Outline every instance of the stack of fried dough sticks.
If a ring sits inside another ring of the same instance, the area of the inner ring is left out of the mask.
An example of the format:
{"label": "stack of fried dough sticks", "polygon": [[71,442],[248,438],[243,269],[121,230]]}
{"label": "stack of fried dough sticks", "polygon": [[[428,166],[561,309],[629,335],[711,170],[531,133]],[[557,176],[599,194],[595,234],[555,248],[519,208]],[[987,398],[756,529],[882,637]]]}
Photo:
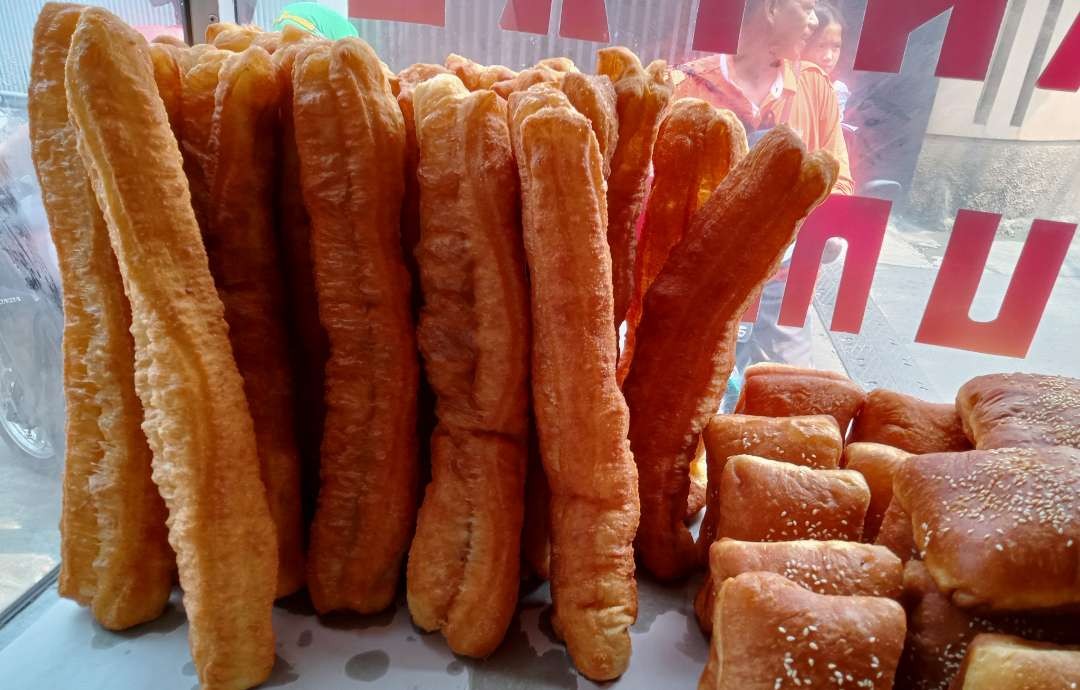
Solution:
{"label": "stack of fried dough sticks", "polygon": [[[684,574],[697,559],[685,527],[690,459],[731,367],[736,323],[795,236],[799,223],[830,191],[837,166],[823,154],[808,155],[794,133],[779,127],[748,153],[743,129],[731,115],[691,98],[674,102],[665,63],[643,64],[624,47],[600,50],[597,75],[583,74],[566,58],[549,59],[519,73],[452,55],[441,65],[413,65],[395,76],[359,38],[328,42],[290,28],[280,34],[219,24],[196,47],[165,39],[151,43],[104,9],[49,3],[36,24],[30,104],[32,146],[65,285],[64,369],[68,416],[60,589],[111,629],[124,629],[160,615],[179,571],[196,671],[204,688],[247,688],[266,680],[274,661],[272,602],[305,586],[317,611],[377,612],[393,605],[405,563],[408,606],[417,626],[442,632],[453,652],[489,656],[503,640],[516,606],[522,563],[551,582],[555,626],[580,673],[596,681],[617,678],[630,664],[630,628],[636,617],[635,545],[645,567],[662,578]],[[421,365],[435,399],[434,424],[417,420]],[[643,212],[647,238],[636,256],[635,226]],[[617,328],[626,317],[629,334],[620,365]],[[430,457],[418,457],[419,436],[430,437]]]}

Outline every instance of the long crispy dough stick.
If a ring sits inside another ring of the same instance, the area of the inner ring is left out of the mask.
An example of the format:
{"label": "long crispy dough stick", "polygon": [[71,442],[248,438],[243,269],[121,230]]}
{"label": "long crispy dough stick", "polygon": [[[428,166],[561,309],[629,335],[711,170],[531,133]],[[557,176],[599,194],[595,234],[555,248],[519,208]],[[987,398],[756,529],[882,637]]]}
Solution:
{"label": "long crispy dough stick", "polygon": [[286,305],[272,211],[276,164],[275,147],[266,143],[274,140],[277,125],[278,83],[270,55],[258,47],[227,56],[220,69],[209,138],[214,164],[213,178],[207,180],[210,206],[205,211],[203,235],[215,284],[224,305],[230,340],[254,423],[262,477],[276,529],[279,559],[277,597],[289,594],[304,586],[304,541],[300,499],[300,465],[294,426],[293,374],[287,346]]}
{"label": "long crispy dough stick", "polygon": [[565,102],[535,110],[517,107],[529,103],[530,91],[511,95],[511,126],[521,181],[523,230],[532,291],[533,343],[533,395],[543,461],[551,490],[551,586],[555,612],[554,623],[578,669],[593,681],[617,678],[628,666],[631,651],[629,628],[638,614],[633,542],[639,515],[636,472],[627,440],[628,410],[615,382],[616,341],[612,313],[610,261],[605,240],[606,206],[600,152],[588,120]]}
{"label": "long crispy dough stick", "polygon": [[274,529],[260,476],[252,422],[228,339],[222,304],[215,290],[193,212],[179,152],[155,87],[147,44],[141,36],[107,11],[90,7],[80,17],[65,70],[70,113],[78,131],[80,148],[104,214],[131,308],[135,353],[135,387],[145,409],[144,429],[153,453],[153,477],[169,510],[169,540],[176,551],[188,618],[193,659],[203,688],[247,688],[266,680],[274,662],[274,645],[271,618],[277,563]]}
{"label": "long crispy dough stick", "polygon": [[679,242],[697,210],[706,201],[732,168],[747,153],[747,142],[743,125],[730,111],[718,109],[699,99],[683,98],[674,102],[660,126],[653,154],[654,177],[646,207],[640,241],[637,251],[633,294],[626,318],[627,328],[626,342],[619,361],[619,382],[623,382],[631,364],[634,344],[634,333],[640,320],[644,296],[664,264],[672,248]]}
{"label": "long crispy dough stick", "polygon": [[506,103],[489,90],[469,92],[456,76],[446,74],[417,85],[414,99],[419,154],[421,238],[417,253],[424,299],[417,337],[437,399],[438,424],[432,439],[433,480],[427,487],[409,557],[407,585],[409,608],[417,624],[426,630],[441,628],[454,652],[482,658],[494,651],[504,636],[516,606],[519,575],[527,425],[530,320],[520,224],[517,174],[510,146]]}
{"label": "long crispy dough stick", "polygon": [[574,71],[568,71],[563,78],[561,88],[574,108],[587,117],[597,138],[603,162],[603,171],[605,179],[609,177],[611,170],[611,162],[618,142],[619,124],[615,91],[610,79],[604,75],[589,75]]}
{"label": "long crispy dough stick", "polygon": [[320,318],[330,340],[330,357],[326,365],[326,414],[322,450],[321,484],[309,551],[309,590],[317,611],[348,608],[363,612],[381,611],[393,602],[401,563],[413,530],[417,498],[416,416],[417,358],[410,306],[410,284],[401,254],[399,222],[403,191],[404,123],[380,63],[368,45],[359,39],[343,39],[331,45],[319,44],[297,57],[294,69],[294,117],[304,199],[312,221],[311,244]]}
{"label": "long crispy dough stick", "polygon": [[609,220],[607,236],[611,257],[614,294],[614,322],[617,328],[624,319],[632,295],[636,246],[636,224],[643,204],[651,157],[661,118],[672,96],[673,87],[664,61],[655,61],[644,68],[635,54],[625,47],[608,47],[598,51],[597,73],[610,77],[616,91],[619,130],[617,143],[611,164],[607,196]]}
{"label": "long crispy dough stick", "polygon": [[785,249],[793,240],[800,221],[828,194],[836,175],[836,162],[823,152],[807,155],[800,139],[782,125],[771,131],[730,173],[694,217],[681,242],[673,250],[645,298],[642,319],[637,331],[634,357],[623,389],[631,411],[630,438],[640,476],[642,519],[636,542],[644,565],[657,577],[667,579],[687,575],[698,561],[692,536],[683,521],[689,485],[688,467],[701,431],[717,408],[733,362],[738,320],[765,280],[773,273]]}

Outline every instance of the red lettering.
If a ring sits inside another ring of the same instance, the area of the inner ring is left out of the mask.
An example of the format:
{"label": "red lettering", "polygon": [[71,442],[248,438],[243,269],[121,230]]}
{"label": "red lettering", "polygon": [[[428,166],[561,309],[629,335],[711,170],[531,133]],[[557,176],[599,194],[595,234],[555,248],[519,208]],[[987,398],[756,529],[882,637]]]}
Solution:
{"label": "red lettering", "polygon": [[939,57],[935,74],[939,77],[980,80],[985,78],[1008,0],[869,0],[854,65],[855,70],[887,72],[899,72],[908,37],[913,30],[951,8],[951,14]]}
{"label": "red lettering", "polygon": [[980,282],[1001,215],[961,209],[957,216],[944,258],[927,304],[915,341],[928,344],[992,354],[1022,358],[1026,356],[1075,232],[1076,224],[1039,220],[1034,221],[1011,278],[997,318],[988,322],[975,322],[970,317],[970,310]]}
{"label": "red lettering", "polygon": [[551,7],[551,0],[508,0],[502,13],[499,23],[500,28],[507,30],[547,35],[548,31]]}
{"label": "red lettering", "polygon": [[823,251],[827,240],[835,237],[847,240],[847,251],[834,309],[830,330],[853,333],[859,333],[887,226],[891,202],[875,198],[832,195],[807,218],[799,232],[791,262],[778,323],[782,325],[800,327],[805,323],[818,275]]}
{"label": "red lettering", "polygon": [[693,50],[731,54],[737,53],[745,0],[700,0],[692,46]]}
{"label": "red lettering", "polygon": [[348,0],[348,13],[350,17],[427,24],[438,26],[445,26],[445,0]]}
{"label": "red lettering", "polygon": [[1036,83],[1039,88],[1072,92],[1080,90],[1080,14],[1079,12],[1061,44]]}
{"label": "red lettering", "polygon": [[606,43],[610,40],[606,10],[605,0],[563,0],[559,36]]}

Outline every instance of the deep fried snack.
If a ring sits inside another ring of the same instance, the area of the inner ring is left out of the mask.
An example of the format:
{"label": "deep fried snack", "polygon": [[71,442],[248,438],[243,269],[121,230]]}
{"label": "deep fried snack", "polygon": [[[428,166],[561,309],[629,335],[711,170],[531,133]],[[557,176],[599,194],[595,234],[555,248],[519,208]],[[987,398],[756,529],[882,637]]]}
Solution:
{"label": "deep fried snack", "polygon": [[266,145],[276,134],[279,93],[275,71],[268,52],[254,47],[226,57],[221,64],[213,96],[214,107],[208,136],[210,168],[202,171],[207,190],[208,207],[201,209],[203,239],[217,290],[224,306],[233,353],[244,382],[244,388],[254,424],[262,477],[276,529],[279,562],[277,596],[286,596],[304,585],[304,543],[300,491],[300,464],[293,422],[294,403],[293,375],[287,343],[285,286],[282,280],[273,212],[276,159],[274,147]]}
{"label": "deep fried snack", "polygon": [[548,83],[559,87],[567,73],[542,66],[535,66],[524,70],[516,74],[512,78],[496,82],[489,88],[503,98],[508,98],[511,93],[526,90],[535,84]]}
{"label": "deep fried snack", "polygon": [[644,296],[660,271],[671,250],[682,238],[695,213],[748,150],[743,124],[729,111],[715,108],[706,102],[692,98],[683,98],[674,102],[661,123],[653,152],[653,180],[645,210],[639,245],[635,257],[633,292],[627,315],[627,342],[620,356],[619,369],[620,380],[624,379],[632,360],[634,331],[640,321]]}
{"label": "deep fried snack", "polygon": [[451,53],[444,62],[445,67],[460,78],[468,90],[491,89],[495,83],[512,79],[518,74],[509,68],[502,65],[481,65],[465,57]]}
{"label": "deep fried snack", "polygon": [[1043,643],[1033,642],[1014,636],[983,633],[977,636],[970,645],[958,675],[952,686],[958,690],[1027,690],[1032,688],[1063,689],[1077,687],[1080,682],[1080,646],[1064,647]]}
{"label": "deep fried snack", "polygon": [[689,521],[700,511],[704,508],[706,502],[708,475],[704,443],[700,438],[693,458],[690,463],[689,468],[690,481],[687,502],[687,510],[684,521]]}
{"label": "deep fried snack", "polygon": [[910,516],[916,545],[926,554],[924,559],[937,584],[958,606],[1003,610],[1045,609],[1080,604],[1080,574],[1076,568],[1080,557],[1080,450],[1064,446],[1033,449],[1008,449],[915,456],[902,464],[894,478],[894,494]]}
{"label": "deep fried snack", "polygon": [[840,541],[819,541],[809,540],[778,542],[749,542],[723,539],[712,544],[709,553],[709,570],[694,601],[695,615],[705,635],[712,634],[713,610],[716,592],[725,581],[742,573],[763,571],[777,573],[818,594],[872,596],[899,599],[903,590],[903,565],[895,555],[883,547]]}
{"label": "deep fried snack", "polygon": [[598,142],[603,162],[603,173],[606,180],[610,174],[612,157],[618,142],[618,118],[615,91],[610,79],[602,75],[587,75],[576,71],[566,72],[561,83],[561,88],[574,108],[589,120]]}
{"label": "deep fried snack", "polygon": [[178,129],[173,130],[183,156],[184,169],[187,176],[194,212],[200,228],[206,228],[209,221],[205,214],[212,206],[210,184],[216,165],[215,147],[211,139],[220,71],[230,52],[213,48],[197,51],[193,48],[185,52],[190,54],[198,52],[196,56],[180,62],[181,82],[181,103]]}
{"label": "deep fried snack", "polygon": [[630,441],[638,463],[641,487],[642,521],[637,542],[644,565],[656,576],[669,579],[685,574],[701,560],[683,520],[689,481],[688,466],[699,434],[718,408],[733,361],[739,319],[792,241],[801,220],[827,195],[836,176],[836,162],[821,151],[807,155],[801,141],[785,126],[774,128],[734,169],[695,216],[682,242],[675,248],[645,299],[642,321],[636,333],[635,354],[623,389],[631,412]]}
{"label": "deep fried snack", "polygon": [[566,102],[533,111],[526,107],[531,98],[528,92],[510,96],[511,131],[522,187],[523,230],[532,291],[533,352],[532,387],[543,462],[551,492],[551,586],[556,630],[566,641],[569,652],[580,673],[593,680],[614,679],[627,669],[631,650],[629,628],[638,613],[633,541],[639,518],[636,470],[627,440],[628,410],[615,381],[616,342],[611,313],[611,283],[604,234],[606,211],[600,151],[588,121]]}
{"label": "deep fried snack", "polygon": [[784,687],[827,687],[834,684],[859,688],[890,689],[903,646],[906,628],[904,611],[896,601],[880,597],[827,595],[813,592],[778,574],[766,572],[750,572],[726,580],[718,590],[709,658],[698,686],[699,690],[767,690]]}
{"label": "deep fried snack", "polygon": [[624,319],[632,295],[636,244],[636,223],[642,208],[653,149],[662,116],[672,97],[673,86],[664,61],[655,61],[644,69],[636,55],[626,47],[617,46],[600,49],[597,54],[597,73],[609,77],[616,91],[619,128],[618,141],[612,160],[607,193],[609,219],[607,235],[611,258],[614,294],[614,323],[618,326]]}
{"label": "deep fried snack", "polygon": [[965,432],[979,450],[1012,447],[1069,446],[1080,449],[1080,380],[1061,376],[1014,373],[979,376],[966,383],[958,390],[956,404]]}
{"label": "deep fried snack", "polygon": [[178,37],[168,34],[160,34],[151,40],[151,45],[166,45],[181,48],[186,48],[188,47],[184,40]]}
{"label": "deep fried snack", "polygon": [[938,589],[925,565],[921,561],[911,560],[905,566],[903,576],[905,606],[908,611],[908,631],[905,649],[897,675],[897,686],[919,690],[947,690],[960,667],[969,644],[979,633],[994,632],[1018,635],[1031,640],[1047,641],[1064,644],[1080,642],[1080,631],[1075,624],[1074,616],[1067,614],[1053,616],[1022,613],[988,617],[957,607]]}
{"label": "deep fried snack", "polygon": [[730,456],[720,479],[720,511],[715,538],[730,538],[748,541],[781,541],[805,539],[860,541],[871,493],[862,475],[852,470],[819,470],[747,455]]}
{"label": "deep fried snack", "polygon": [[517,603],[528,427],[529,307],[520,225],[517,173],[510,145],[506,103],[489,90],[469,92],[457,77],[446,73],[418,85],[415,94],[416,133],[420,151],[418,173],[420,189],[421,241],[417,249],[424,303],[418,326],[418,342],[437,401],[438,424],[432,439],[432,480],[426,490],[409,555],[407,585],[409,609],[417,625],[426,630],[441,629],[455,653],[482,658],[494,651],[504,636]]}
{"label": "deep fried snack", "polygon": [[158,617],[172,590],[174,556],[167,542],[164,505],[151,478],[151,453],[142,430],[143,411],[134,389],[134,347],[130,332],[130,310],[105,223],[78,148],[76,132],[69,120],[64,74],[69,45],[83,6],[49,3],[41,11],[35,29],[28,106],[32,152],[64,284],[64,381],[67,416],[61,531],[60,594],[90,606],[97,620],[107,629],[123,629]]}
{"label": "deep fried snack", "polygon": [[702,434],[708,457],[708,485],[707,510],[699,532],[702,563],[707,563],[709,550],[715,539],[717,525],[721,511],[720,500],[721,479],[729,457],[742,454],[753,455],[803,466],[825,469],[838,469],[844,442],[833,418],[826,415],[780,418],[739,415],[714,415]]}
{"label": "deep fried snack", "polygon": [[874,389],[867,396],[864,404],[853,422],[849,440],[857,442],[870,442],[888,445],[913,454],[920,454],[969,450],[971,445],[964,433],[960,418],[953,403],[937,404],[885,389]]}
{"label": "deep fried snack", "polygon": [[523,559],[534,575],[542,580],[550,580],[550,490],[540,454],[539,441],[534,419],[530,424],[529,453],[525,484],[525,507],[521,543]]}
{"label": "deep fried snack", "polygon": [[182,84],[180,68],[176,58],[178,51],[185,50],[169,44],[157,43],[150,43],[150,51],[157,88],[166,110],[171,128],[179,140],[181,132],[182,102]]}
{"label": "deep fried snack", "polygon": [[910,517],[894,495],[883,515],[874,543],[888,548],[896,554],[905,563],[914,559],[920,559],[922,555],[915,543]]}
{"label": "deep fried snack", "polygon": [[900,465],[912,455],[894,447],[876,443],[858,442],[845,446],[843,455],[845,468],[858,471],[863,475],[870,489],[871,497],[864,526],[863,539],[871,542],[877,537],[885,513],[893,499],[893,477]]}
{"label": "deep fried snack", "polygon": [[239,27],[227,29],[216,34],[213,40],[210,41],[215,48],[232,52],[241,52],[254,45],[254,40],[264,32],[253,27],[240,26]]}
{"label": "deep fried snack", "polygon": [[829,414],[836,419],[842,434],[846,432],[851,421],[859,412],[867,396],[862,388],[842,374],[773,364],[755,364],[746,369],[743,388],[735,409],[737,413],[778,417],[802,415]]}
{"label": "deep fried snack", "polygon": [[277,558],[273,524],[260,476],[253,425],[228,338],[222,305],[214,286],[190,203],[179,152],[155,87],[147,43],[139,34],[105,10],[90,7],[79,17],[65,71],[70,114],[78,132],[80,148],[104,214],[130,306],[135,347],[135,388],[146,412],[143,427],[153,453],[153,477],[169,510],[169,541],[176,551],[194,662],[203,688],[248,688],[267,679],[275,658],[271,614],[276,580]]}
{"label": "deep fried snack", "polygon": [[572,59],[563,56],[561,57],[551,57],[542,59],[537,62],[535,66],[546,68],[556,71],[566,73],[578,73],[579,71]]}
{"label": "deep fried snack", "polygon": [[311,534],[308,581],[313,603],[319,612],[343,608],[364,612],[377,612],[392,604],[402,561],[412,533],[417,501],[416,400],[418,367],[410,304],[410,282],[401,254],[399,222],[404,183],[404,122],[380,63],[371,48],[360,39],[346,38],[332,44],[316,43],[297,57],[293,74],[293,111],[304,201],[311,218],[311,245],[320,319],[331,344],[325,371],[326,414],[322,445],[321,485]]}
{"label": "deep fried snack", "polygon": [[213,45],[218,36],[229,31],[238,30],[242,30],[250,32],[261,30],[253,25],[242,25],[232,22],[219,22],[211,22],[207,25],[204,36],[206,44]]}

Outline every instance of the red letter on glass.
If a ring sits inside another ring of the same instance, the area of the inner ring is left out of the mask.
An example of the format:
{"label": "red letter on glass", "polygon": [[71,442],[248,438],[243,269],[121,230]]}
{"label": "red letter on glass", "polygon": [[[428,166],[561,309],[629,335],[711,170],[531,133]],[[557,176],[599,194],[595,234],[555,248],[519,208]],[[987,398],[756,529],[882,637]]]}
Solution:
{"label": "red letter on glass", "polygon": [[952,11],[942,46],[935,74],[939,77],[980,80],[985,78],[1008,0],[869,0],[854,65],[855,70],[887,72],[899,72],[908,38],[912,31],[952,7]]}
{"label": "red letter on glass", "polygon": [[1001,216],[997,214],[961,210],[958,214],[944,257],[915,340],[917,342],[999,355],[1023,358],[1028,352],[1077,226],[1072,224],[1035,219],[1022,250],[996,319],[988,322],[974,322],[969,315]]}
{"label": "red letter on glass", "polygon": [[579,38],[584,41],[598,41],[605,44],[612,39],[608,33],[607,16],[607,9],[604,5],[604,0],[563,0],[562,9],[562,17],[559,21],[559,35],[568,38]]}
{"label": "red letter on glass", "polygon": [[548,31],[551,7],[551,0],[508,0],[502,13],[499,24],[500,28],[507,30],[547,35]]}
{"label": "red letter on glass", "polygon": [[745,0],[700,0],[692,46],[692,50],[732,54],[737,53]]}
{"label": "red letter on glass", "polygon": [[1080,14],[1079,12],[1061,44],[1036,83],[1039,88],[1074,92],[1080,89]]}
{"label": "red letter on glass", "polygon": [[887,225],[891,202],[875,198],[832,195],[807,218],[799,232],[793,255],[778,321],[780,325],[800,327],[805,323],[819,271],[820,263],[826,241],[834,237],[847,240],[847,251],[834,309],[830,330],[857,333],[861,327]]}
{"label": "red letter on glass", "polygon": [[350,17],[427,24],[438,26],[445,26],[445,0],[348,0],[348,12]]}

